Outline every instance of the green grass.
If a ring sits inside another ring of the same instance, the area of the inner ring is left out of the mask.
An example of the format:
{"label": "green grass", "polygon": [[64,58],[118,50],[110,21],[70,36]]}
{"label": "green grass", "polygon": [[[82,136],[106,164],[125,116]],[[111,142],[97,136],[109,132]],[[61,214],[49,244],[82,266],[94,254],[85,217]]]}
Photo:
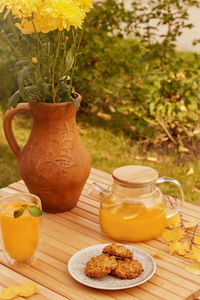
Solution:
{"label": "green grass", "polygon": [[[81,133],[82,139],[87,146],[91,154],[93,167],[111,173],[115,168],[123,165],[138,164],[146,165],[155,168],[158,172],[160,176],[164,176],[176,178],[183,185],[186,201],[194,203],[198,200],[200,187],[199,176],[200,164],[200,160],[193,158],[181,157],[179,153],[170,152],[164,149],[152,150],[147,151],[144,147],[141,147],[141,143],[135,140],[133,134],[128,133],[125,125],[126,118],[113,117],[110,121],[105,121],[93,115],[78,114],[77,119],[78,127]],[[4,136],[1,121],[0,130],[0,139],[1,143],[0,152],[0,187],[3,187],[15,181],[20,180],[20,176],[18,171],[16,159],[10,149]],[[16,138],[21,147],[26,141],[29,135],[31,128],[31,121],[28,117],[22,116],[15,119],[13,123]],[[190,168],[193,168],[194,173],[188,176],[187,174]],[[175,189],[170,185],[170,193],[175,193]],[[165,184],[165,191],[169,191],[167,184]],[[151,162],[152,156],[156,161]]]}

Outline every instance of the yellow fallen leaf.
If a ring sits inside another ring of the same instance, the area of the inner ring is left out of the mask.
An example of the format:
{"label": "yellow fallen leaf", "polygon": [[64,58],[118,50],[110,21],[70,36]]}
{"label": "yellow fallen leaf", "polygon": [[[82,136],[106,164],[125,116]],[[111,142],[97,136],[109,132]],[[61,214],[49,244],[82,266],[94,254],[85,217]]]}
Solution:
{"label": "yellow fallen leaf", "polygon": [[36,284],[34,283],[28,283],[18,286],[11,286],[7,288],[3,289],[2,293],[1,291],[0,294],[0,299],[4,299],[6,300],[15,298],[17,296],[28,297],[36,293]]}
{"label": "yellow fallen leaf", "polygon": [[191,251],[187,254],[186,253],[185,257],[188,258],[192,259],[198,262],[200,262],[200,248],[198,248],[194,246],[193,246]]}
{"label": "yellow fallen leaf", "polygon": [[129,127],[130,131],[135,132],[136,131],[136,127],[135,126],[131,126]]}
{"label": "yellow fallen leaf", "polygon": [[194,258],[195,256],[194,260],[200,262],[200,248],[198,248],[194,246],[193,245],[192,250],[194,254]]}
{"label": "yellow fallen leaf", "polygon": [[185,266],[184,269],[189,272],[196,275],[200,275],[200,262],[195,262],[197,263],[192,263]]}
{"label": "yellow fallen leaf", "polygon": [[109,105],[108,107],[111,113],[115,113],[116,111],[116,110],[113,106]]}
{"label": "yellow fallen leaf", "polygon": [[190,259],[195,260],[196,257],[193,251],[191,251],[187,254],[185,254],[185,258],[189,258]]}
{"label": "yellow fallen leaf", "polygon": [[183,73],[179,73],[175,75],[177,76],[176,77],[179,79],[184,79],[182,80],[186,79],[185,75]]}
{"label": "yellow fallen leaf", "polygon": [[162,258],[162,251],[159,249],[154,253],[151,255],[155,258]]}
{"label": "yellow fallen leaf", "polygon": [[180,215],[178,213],[168,219],[167,220],[167,226],[170,228],[182,226],[181,225]]}
{"label": "yellow fallen leaf", "polygon": [[97,116],[107,121],[111,119],[111,115],[106,114],[101,112],[99,112],[98,111]]}
{"label": "yellow fallen leaf", "polygon": [[178,150],[178,151],[183,153],[188,152],[189,152],[189,149],[185,147],[181,146],[180,146]]}
{"label": "yellow fallen leaf", "polygon": [[145,158],[141,156],[137,156],[136,154],[135,159],[138,160],[144,160]]}
{"label": "yellow fallen leaf", "polygon": [[83,135],[86,135],[87,134],[87,130],[85,129],[79,129],[79,133]]}
{"label": "yellow fallen leaf", "polygon": [[19,287],[19,290],[18,295],[24,297],[28,297],[36,293],[36,284],[32,283],[26,283],[28,284],[24,284]]}
{"label": "yellow fallen leaf", "polygon": [[122,114],[124,115],[128,115],[129,113],[129,111],[125,110],[127,111],[123,111]]}
{"label": "yellow fallen leaf", "polygon": [[180,108],[180,109],[182,112],[186,112],[187,110],[187,109],[185,105],[181,105]]}
{"label": "yellow fallen leaf", "polygon": [[193,168],[191,167],[187,173],[186,175],[188,175],[188,176],[193,174],[194,172]]}
{"label": "yellow fallen leaf", "polygon": [[109,103],[110,102],[110,98],[107,97],[105,100],[105,103]]}
{"label": "yellow fallen leaf", "polygon": [[197,129],[193,131],[193,134],[196,135],[200,134],[200,129]]}
{"label": "yellow fallen leaf", "polygon": [[183,230],[180,228],[174,228],[176,229],[168,230],[164,231],[162,234],[162,236],[167,242],[176,241],[182,238],[185,234],[184,230]]}
{"label": "yellow fallen leaf", "polygon": [[191,190],[193,191],[191,192],[200,193],[200,189],[199,189],[195,187]]}
{"label": "yellow fallen leaf", "polygon": [[195,220],[193,220],[186,222],[183,223],[185,228],[194,228],[199,222],[200,221],[193,219]]}
{"label": "yellow fallen leaf", "polygon": [[147,157],[147,160],[152,162],[156,162],[158,159],[155,157]]}
{"label": "yellow fallen leaf", "polygon": [[194,242],[195,244],[200,246],[200,236],[195,236],[194,238]]}
{"label": "yellow fallen leaf", "polygon": [[177,241],[175,242],[169,243],[170,253],[171,254],[175,252],[176,252],[180,255],[184,255],[187,254],[188,250],[189,252],[190,246],[190,245],[188,241],[187,241],[183,243]]}
{"label": "yellow fallen leaf", "polygon": [[0,291],[0,299],[12,299],[17,296],[19,291],[19,287],[17,286],[11,286],[7,288],[5,288],[3,289],[1,293]]}

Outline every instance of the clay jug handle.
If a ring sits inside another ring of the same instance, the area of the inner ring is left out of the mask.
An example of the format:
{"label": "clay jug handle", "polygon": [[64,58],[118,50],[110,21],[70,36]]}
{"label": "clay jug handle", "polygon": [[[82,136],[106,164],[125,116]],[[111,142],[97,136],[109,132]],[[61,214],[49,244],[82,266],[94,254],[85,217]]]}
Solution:
{"label": "clay jug handle", "polygon": [[5,135],[7,139],[9,145],[11,149],[15,155],[17,157],[21,150],[15,138],[12,128],[12,120],[16,114],[17,115],[19,113],[26,113],[32,115],[30,105],[29,107],[29,103],[19,103],[16,108],[12,108],[8,110],[7,111],[4,116],[3,119],[3,126]]}

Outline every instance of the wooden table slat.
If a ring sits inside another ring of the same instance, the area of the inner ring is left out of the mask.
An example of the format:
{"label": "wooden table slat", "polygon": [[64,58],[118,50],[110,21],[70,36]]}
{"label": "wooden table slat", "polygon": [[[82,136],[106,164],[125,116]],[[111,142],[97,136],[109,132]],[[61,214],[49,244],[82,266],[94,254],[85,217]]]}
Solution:
{"label": "wooden table slat", "polygon": [[[12,286],[19,285],[31,282],[35,282],[32,280],[30,280],[28,279],[24,276],[12,270],[6,266],[5,267],[2,263],[0,266],[0,286],[4,288],[8,286]],[[37,292],[38,293],[33,296],[28,298],[30,299],[41,300],[49,299],[62,300],[66,300],[66,297],[64,297],[56,293],[55,293],[49,289],[46,288],[38,283],[36,288]],[[23,299],[25,298],[21,297],[14,298],[18,300],[20,299],[25,300]]]}

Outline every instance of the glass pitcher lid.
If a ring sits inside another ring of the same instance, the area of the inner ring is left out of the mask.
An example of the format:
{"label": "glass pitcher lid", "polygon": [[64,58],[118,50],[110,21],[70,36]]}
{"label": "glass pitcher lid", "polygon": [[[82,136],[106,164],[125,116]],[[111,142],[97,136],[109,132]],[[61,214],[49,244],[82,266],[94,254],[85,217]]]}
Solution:
{"label": "glass pitcher lid", "polygon": [[133,187],[136,186],[143,186],[151,184],[157,180],[158,176],[158,175],[157,171],[152,168],[146,166],[134,165],[129,165],[127,166],[123,166],[118,168],[114,170],[112,175],[114,180],[116,180],[120,184]]}

